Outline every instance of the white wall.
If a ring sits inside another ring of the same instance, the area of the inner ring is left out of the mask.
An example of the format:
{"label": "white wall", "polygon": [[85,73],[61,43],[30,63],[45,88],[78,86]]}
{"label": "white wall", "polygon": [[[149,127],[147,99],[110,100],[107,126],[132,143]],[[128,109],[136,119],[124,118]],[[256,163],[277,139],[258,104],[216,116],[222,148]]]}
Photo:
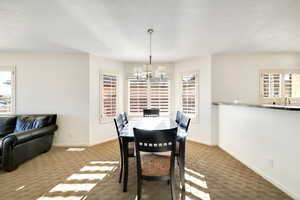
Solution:
{"label": "white wall", "polygon": [[119,73],[119,93],[118,91],[119,99],[119,110],[120,112],[124,111],[123,103],[124,101],[124,65],[120,62],[107,59],[93,55],[90,55],[89,59],[90,65],[90,73],[89,88],[90,92],[89,101],[89,129],[90,133],[89,144],[92,145],[116,138],[116,131],[115,126],[112,120],[109,122],[104,123],[100,123],[100,84],[99,86],[100,80],[100,72],[108,72]]}
{"label": "white wall", "polygon": [[236,99],[238,99],[243,102],[252,103],[258,102],[259,94],[259,69],[292,69],[296,68],[300,69],[300,54],[296,54],[288,53],[285,54],[281,53],[261,53],[259,54],[234,54],[216,55],[212,56],[212,91],[213,101],[227,101],[231,102]]}
{"label": "white wall", "polygon": [[[181,78],[180,76],[182,72],[186,72],[197,71],[199,72],[199,120],[196,121],[192,119],[189,130],[189,134],[188,139],[207,144],[214,144],[212,133],[211,128],[212,130],[211,123],[212,117],[211,112],[212,114],[211,85],[211,57],[209,56],[200,57],[194,58],[187,60],[174,63],[175,69],[174,67],[175,77],[175,91],[179,91],[180,86],[181,82]],[[180,106],[179,107],[179,102],[180,95],[175,92],[175,110],[179,110]]]}
{"label": "white wall", "polygon": [[87,145],[89,136],[88,125],[88,99],[89,95],[88,86],[89,71],[88,64],[88,55],[81,53],[72,54],[68,53],[22,53],[0,52],[0,66],[16,66],[16,113],[58,113],[58,124],[59,128],[55,136],[54,145]]}
{"label": "white wall", "polygon": [[[300,199],[300,162],[299,160],[300,150],[299,146],[300,136],[299,132],[300,128],[300,111],[275,110],[269,109],[248,107],[220,105],[219,108],[219,146],[226,151],[264,177],[296,199]],[[272,165],[272,159],[273,161],[273,168]]]}
{"label": "white wall", "polygon": [[[298,146],[299,136],[298,132],[300,121],[300,112],[295,112],[242,107],[236,106],[222,106],[213,106],[213,134],[220,147],[231,154],[261,175],[295,198],[300,199],[300,189],[299,191],[300,179],[299,173],[300,167],[300,163],[296,156],[300,153]],[[300,53],[267,53],[253,54],[248,54],[230,54],[216,55],[212,56],[212,95],[213,101],[225,101],[232,102],[236,99],[242,102],[251,103],[259,103],[259,70],[266,69],[300,69]],[[274,160],[274,168],[270,167],[270,160]]]}

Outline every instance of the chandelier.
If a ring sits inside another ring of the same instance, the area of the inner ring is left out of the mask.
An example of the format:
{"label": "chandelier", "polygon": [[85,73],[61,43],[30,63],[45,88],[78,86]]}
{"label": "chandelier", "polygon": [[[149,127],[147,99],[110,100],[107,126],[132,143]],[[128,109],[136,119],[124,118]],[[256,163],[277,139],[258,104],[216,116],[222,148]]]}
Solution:
{"label": "chandelier", "polygon": [[149,46],[149,63],[144,65],[143,67],[135,67],[134,70],[134,77],[135,75],[137,79],[144,79],[148,80],[156,78],[157,79],[165,79],[167,74],[167,71],[165,66],[157,66],[155,70],[154,71],[154,67],[152,64],[152,35],[154,32],[155,31],[151,28],[150,27],[147,31],[147,32],[149,35],[149,41],[150,45]]}

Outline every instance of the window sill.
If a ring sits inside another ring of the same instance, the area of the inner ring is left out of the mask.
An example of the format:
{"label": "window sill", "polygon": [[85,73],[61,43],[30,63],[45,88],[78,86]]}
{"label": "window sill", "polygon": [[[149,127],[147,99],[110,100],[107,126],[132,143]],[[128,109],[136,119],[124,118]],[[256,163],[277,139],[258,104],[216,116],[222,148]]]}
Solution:
{"label": "window sill", "polygon": [[14,112],[10,112],[8,113],[0,113],[0,116],[4,116],[13,115],[17,114]]}

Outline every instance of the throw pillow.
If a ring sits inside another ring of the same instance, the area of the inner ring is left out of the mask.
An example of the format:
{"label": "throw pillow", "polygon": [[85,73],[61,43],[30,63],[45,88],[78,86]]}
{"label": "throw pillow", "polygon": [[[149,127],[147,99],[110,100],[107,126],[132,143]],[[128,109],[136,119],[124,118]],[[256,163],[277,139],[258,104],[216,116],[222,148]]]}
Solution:
{"label": "throw pillow", "polygon": [[16,121],[17,117],[13,116],[8,116],[10,117],[0,117],[0,137],[3,137],[11,133],[13,133],[16,125]]}

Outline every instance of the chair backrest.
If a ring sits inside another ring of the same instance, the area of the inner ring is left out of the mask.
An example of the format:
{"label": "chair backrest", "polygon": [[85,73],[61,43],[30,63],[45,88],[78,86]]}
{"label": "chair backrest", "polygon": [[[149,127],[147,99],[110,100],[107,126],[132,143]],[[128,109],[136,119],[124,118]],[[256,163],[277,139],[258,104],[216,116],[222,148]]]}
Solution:
{"label": "chair backrest", "polygon": [[180,122],[181,117],[182,113],[179,111],[177,111],[176,115],[176,119],[175,120],[178,125]]}
{"label": "chair backrest", "polygon": [[159,109],[143,109],[143,117],[159,117]]}
{"label": "chair backrest", "polygon": [[136,147],[137,155],[140,151],[145,152],[162,152],[171,151],[175,153],[176,146],[177,128],[177,127],[172,129],[158,130],[146,130],[134,128],[133,130],[134,132]]}
{"label": "chair backrest", "polygon": [[126,112],[122,112],[121,115],[122,115],[123,123],[126,124],[128,123],[128,117]]}
{"label": "chair backrest", "polygon": [[179,125],[181,128],[185,129],[186,133],[187,132],[189,127],[190,121],[191,119],[186,116],[187,115],[181,114],[181,117]]}
{"label": "chair backrest", "polygon": [[124,127],[123,118],[121,114],[119,114],[117,118],[114,118],[115,125],[117,132],[118,136],[120,136],[120,132],[123,127]]}
{"label": "chair backrest", "polygon": [[[133,129],[135,138],[136,158],[137,167],[138,179],[142,177],[142,172],[143,168],[141,160],[141,156],[140,152],[170,152],[171,150],[170,163],[170,176],[175,173],[174,172],[175,158],[176,147],[177,127],[173,129],[161,130],[154,130],[154,131],[138,129],[135,128]],[[154,177],[152,176],[150,176],[152,179]],[[148,177],[149,179],[149,176],[146,175]],[[155,179],[156,177],[154,176]]]}

